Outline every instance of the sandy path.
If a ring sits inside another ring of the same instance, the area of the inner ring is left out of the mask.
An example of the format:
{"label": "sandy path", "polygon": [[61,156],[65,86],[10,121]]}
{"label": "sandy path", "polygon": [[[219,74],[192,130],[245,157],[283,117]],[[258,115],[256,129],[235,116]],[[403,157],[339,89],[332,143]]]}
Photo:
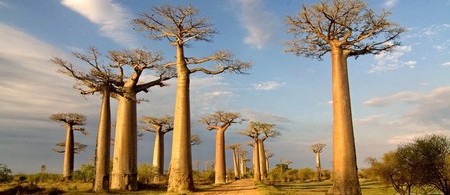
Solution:
{"label": "sandy path", "polygon": [[228,184],[218,186],[211,189],[209,189],[205,192],[196,192],[192,194],[199,195],[204,195],[229,194],[227,195],[236,194],[247,194],[251,195],[253,194],[257,194],[257,188],[251,178],[247,179],[244,179],[238,180]]}

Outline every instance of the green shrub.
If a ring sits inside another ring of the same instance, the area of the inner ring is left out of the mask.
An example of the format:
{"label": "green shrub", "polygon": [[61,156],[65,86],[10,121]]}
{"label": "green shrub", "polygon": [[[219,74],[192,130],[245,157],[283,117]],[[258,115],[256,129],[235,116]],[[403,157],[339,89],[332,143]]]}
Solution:
{"label": "green shrub", "polygon": [[8,168],[6,164],[0,164],[0,183],[8,183],[12,181],[13,180],[13,176],[11,175],[12,171]]}

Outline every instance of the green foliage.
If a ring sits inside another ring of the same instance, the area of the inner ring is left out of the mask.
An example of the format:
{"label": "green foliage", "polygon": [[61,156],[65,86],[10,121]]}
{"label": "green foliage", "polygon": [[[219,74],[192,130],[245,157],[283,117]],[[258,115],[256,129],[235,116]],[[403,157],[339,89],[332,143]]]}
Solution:
{"label": "green foliage", "polygon": [[420,193],[426,193],[430,191],[430,187],[438,189],[445,194],[450,194],[450,140],[444,136],[432,135],[419,138],[410,143],[400,145],[396,151],[387,153],[379,160],[372,158],[368,159],[371,168],[367,171],[369,175],[375,176],[380,182],[393,187],[399,194],[410,194],[414,189]]}
{"label": "green foliage", "polygon": [[95,169],[94,165],[88,164],[82,164],[79,170],[74,171],[72,175],[72,179],[75,180],[85,182],[93,182],[93,181],[95,177]]}
{"label": "green foliage", "polygon": [[208,170],[199,172],[197,171],[193,171],[193,178],[195,183],[204,184],[210,184],[214,183],[215,179],[215,174],[214,170],[210,169]]}
{"label": "green foliage", "polygon": [[150,183],[156,175],[157,171],[157,168],[147,163],[143,163],[145,164],[140,164],[138,167],[138,181],[141,183]]}
{"label": "green foliage", "polygon": [[298,179],[304,182],[310,181],[314,178],[315,174],[315,171],[313,169],[309,168],[301,168],[300,170],[299,168],[297,175]]}
{"label": "green foliage", "polygon": [[11,181],[12,181],[13,177],[11,174],[12,172],[7,166],[6,164],[0,164],[0,183],[7,183]]}

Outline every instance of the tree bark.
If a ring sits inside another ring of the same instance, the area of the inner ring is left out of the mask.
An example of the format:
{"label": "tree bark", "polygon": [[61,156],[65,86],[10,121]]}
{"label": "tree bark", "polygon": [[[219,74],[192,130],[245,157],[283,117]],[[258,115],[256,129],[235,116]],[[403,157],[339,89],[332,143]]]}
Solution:
{"label": "tree bark", "polygon": [[233,159],[234,169],[234,174],[235,178],[240,178],[239,169],[238,157],[236,153],[238,152],[236,151],[238,150],[234,149],[232,151],[233,157],[232,155]]}
{"label": "tree bark", "polygon": [[317,176],[317,181],[319,181],[320,183],[321,179],[321,167],[320,154],[318,151],[316,154],[316,168],[317,174],[316,172]]}
{"label": "tree bark", "polygon": [[269,158],[266,157],[265,159],[266,161],[266,172],[268,175],[269,171],[269,167],[270,169],[269,164]]}
{"label": "tree bark", "polygon": [[71,180],[74,166],[74,139],[73,128],[71,124],[66,124],[66,133],[65,152],[64,159],[63,176],[64,180]]}
{"label": "tree bark", "polygon": [[259,159],[260,166],[259,164],[260,169],[260,173],[261,181],[265,183],[267,183],[267,178],[266,165],[266,161],[264,145],[262,140],[258,140]]}
{"label": "tree bark", "polygon": [[224,132],[226,132],[222,129],[218,129],[216,133],[216,142],[215,161],[215,184],[222,184],[226,183],[226,170],[225,151],[225,147]]}
{"label": "tree bark", "polygon": [[96,161],[96,169],[94,183],[94,191],[97,192],[105,191],[109,190],[109,175],[110,153],[111,127],[111,122],[110,99],[110,93],[108,89],[105,89],[102,94],[103,96],[102,101],[102,105],[100,113],[98,132],[97,138]]}
{"label": "tree bark", "polygon": [[353,131],[350,96],[348,76],[347,65],[347,56],[345,56],[342,49],[338,45],[331,44],[332,66],[332,84],[333,106],[333,185],[328,192],[328,194],[353,194],[357,195],[361,193],[357,172],[356,156],[356,152]]}
{"label": "tree bark", "polygon": [[130,88],[124,97],[118,97],[118,106],[115,137],[114,152],[113,167],[112,174],[111,189],[124,190],[137,190],[137,130],[136,107],[136,95]]}
{"label": "tree bark", "polygon": [[155,139],[153,157],[153,168],[154,166],[157,170],[157,174],[156,178],[163,175],[164,167],[164,134],[159,130],[155,132]]}
{"label": "tree bark", "polygon": [[259,152],[259,145],[257,140],[256,139],[254,144],[253,151],[253,173],[254,181],[261,181],[260,163]]}
{"label": "tree bark", "polygon": [[191,191],[194,189],[192,173],[192,163],[190,139],[191,135],[190,126],[190,101],[189,97],[190,73],[184,57],[183,45],[177,45],[177,87],[174,120],[174,127],[173,134],[171,163],[170,174],[168,184],[168,192],[184,192]]}

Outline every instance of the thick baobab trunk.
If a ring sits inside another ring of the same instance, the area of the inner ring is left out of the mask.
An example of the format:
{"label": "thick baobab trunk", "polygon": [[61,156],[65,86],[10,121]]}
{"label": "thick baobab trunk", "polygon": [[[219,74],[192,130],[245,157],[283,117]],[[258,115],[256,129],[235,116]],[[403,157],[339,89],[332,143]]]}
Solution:
{"label": "thick baobab trunk", "polygon": [[240,178],[243,178],[245,174],[244,167],[244,165],[245,167],[244,162],[245,164],[243,156],[240,156],[239,161],[239,166],[240,164],[239,168],[240,174]]}
{"label": "thick baobab trunk", "polygon": [[191,191],[194,189],[192,171],[191,147],[190,142],[191,133],[190,128],[190,100],[189,95],[190,73],[184,57],[183,46],[179,45],[177,48],[177,87],[174,120],[174,128],[173,133],[170,175],[168,183],[168,192],[182,192]]}
{"label": "thick baobab trunk", "polygon": [[262,140],[258,140],[259,159],[259,164],[261,181],[265,183],[267,182],[266,162],[266,159],[264,145]]}
{"label": "thick baobab trunk", "polygon": [[318,151],[316,154],[316,168],[317,174],[316,172],[317,180],[318,181],[320,182],[321,180],[321,167],[320,154]]}
{"label": "thick baobab trunk", "polygon": [[270,170],[269,163],[269,159],[266,155],[265,161],[266,159],[266,173],[269,173],[269,168]]}
{"label": "thick baobab trunk", "polygon": [[332,45],[331,53],[332,55],[332,83],[333,105],[333,185],[328,192],[330,194],[348,194],[357,195],[361,193],[357,172],[355,143],[354,140],[352,120],[350,95],[346,57],[341,49],[337,46]]}
{"label": "thick baobab trunk", "polygon": [[254,181],[261,181],[260,163],[259,152],[259,148],[257,140],[256,139],[254,144],[253,151],[253,173]]}
{"label": "thick baobab trunk", "polygon": [[225,130],[219,129],[216,133],[216,142],[215,161],[215,184],[222,184],[226,183],[226,170],[225,151],[225,145],[224,134]]}
{"label": "thick baobab trunk", "polygon": [[71,180],[74,166],[74,136],[73,132],[72,125],[68,124],[66,124],[66,131],[65,152],[64,159],[63,176],[65,180]]}
{"label": "thick baobab trunk", "polygon": [[115,136],[114,152],[112,176],[111,185],[111,189],[126,190],[137,190],[137,131],[136,108],[136,93],[128,92],[125,97],[118,97],[118,106]]}
{"label": "thick baobab trunk", "polygon": [[234,167],[234,173],[235,179],[240,178],[239,172],[239,168],[238,157],[236,153],[237,153],[237,150],[235,149],[232,150],[232,155]]}
{"label": "thick baobab trunk", "polygon": [[111,127],[110,97],[110,93],[107,89],[103,91],[102,107],[101,108],[99,122],[97,139],[96,160],[96,168],[94,184],[94,192],[107,191],[109,188],[109,175],[110,153]]}
{"label": "thick baobab trunk", "polygon": [[153,167],[155,167],[157,171],[156,174],[155,180],[159,180],[159,177],[163,175],[164,157],[164,134],[159,130],[155,132],[155,139],[153,157]]}

